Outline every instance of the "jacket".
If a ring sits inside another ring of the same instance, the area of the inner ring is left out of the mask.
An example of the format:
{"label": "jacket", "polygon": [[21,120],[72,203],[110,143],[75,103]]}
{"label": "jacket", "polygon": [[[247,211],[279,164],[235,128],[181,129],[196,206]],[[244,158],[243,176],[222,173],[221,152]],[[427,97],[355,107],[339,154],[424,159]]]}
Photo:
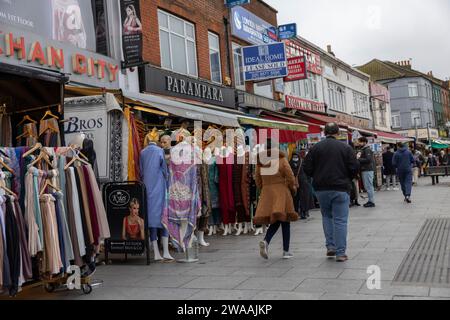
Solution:
{"label": "jacket", "polygon": [[374,159],[373,152],[370,147],[371,146],[366,145],[366,146],[362,148],[361,153],[359,160],[362,172],[369,171],[374,171]]}
{"label": "jacket", "polygon": [[[288,161],[284,153],[279,151],[279,159],[259,160],[256,169],[256,174],[255,179],[256,185],[261,191],[260,198],[257,207],[254,219],[255,224],[259,225],[268,224],[272,224],[278,221],[287,222],[297,221],[299,217],[295,209],[292,195],[296,188],[295,177]],[[263,159],[260,155],[259,159]],[[273,167],[275,170],[271,172]]]}
{"label": "jacket", "polygon": [[410,172],[412,171],[412,167],[415,161],[413,156],[411,152],[405,147],[401,148],[400,147],[394,155],[392,162],[393,166],[396,168],[398,172]]}
{"label": "jacket", "polygon": [[394,153],[390,151],[388,151],[382,154],[383,162],[383,171],[384,175],[394,175],[396,174],[396,170],[392,163],[392,158],[393,160]]}
{"label": "jacket", "polygon": [[355,156],[353,150],[349,145],[337,140],[333,137],[328,137],[325,140],[318,143],[311,149],[306,158],[304,164],[304,170],[307,175],[313,179],[313,188],[317,191],[338,191],[350,193],[352,180],[358,174],[360,165]]}

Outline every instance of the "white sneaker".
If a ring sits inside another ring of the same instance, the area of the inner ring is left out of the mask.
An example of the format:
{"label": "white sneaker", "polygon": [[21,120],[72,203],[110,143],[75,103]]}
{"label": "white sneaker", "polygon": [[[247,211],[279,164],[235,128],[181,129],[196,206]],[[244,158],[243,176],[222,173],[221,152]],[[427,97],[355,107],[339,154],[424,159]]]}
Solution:
{"label": "white sneaker", "polygon": [[395,191],[399,191],[399,188],[395,187],[392,189]]}
{"label": "white sneaker", "polygon": [[260,245],[259,243],[260,249],[260,254],[262,258],[267,259],[268,259],[268,245],[266,241],[260,241]]}
{"label": "white sneaker", "polygon": [[283,259],[288,259],[293,258],[293,254],[292,254],[288,252],[283,252]]}
{"label": "white sneaker", "polygon": [[389,186],[387,189],[387,191],[391,191],[392,190]]}

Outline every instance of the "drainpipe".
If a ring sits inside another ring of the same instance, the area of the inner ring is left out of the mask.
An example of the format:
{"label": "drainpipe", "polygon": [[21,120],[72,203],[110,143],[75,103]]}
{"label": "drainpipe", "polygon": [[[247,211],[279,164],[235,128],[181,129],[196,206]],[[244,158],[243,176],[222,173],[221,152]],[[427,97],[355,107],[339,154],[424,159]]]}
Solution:
{"label": "drainpipe", "polygon": [[225,16],[223,19],[225,29],[226,47],[227,61],[229,75],[230,79],[233,79],[232,74],[233,74],[231,65],[230,50],[230,40],[228,28],[229,24],[228,20]]}

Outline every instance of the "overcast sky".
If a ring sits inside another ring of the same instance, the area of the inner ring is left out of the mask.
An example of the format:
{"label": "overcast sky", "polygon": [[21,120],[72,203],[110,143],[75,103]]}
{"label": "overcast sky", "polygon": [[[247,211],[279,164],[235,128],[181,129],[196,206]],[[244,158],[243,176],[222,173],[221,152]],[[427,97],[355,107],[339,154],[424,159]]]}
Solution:
{"label": "overcast sky", "polygon": [[327,44],[331,44],[333,50],[337,57],[352,65],[358,65],[366,63],[374,58],[393,61],[412,59],[413,68],[426,73],[432,69],[434,75],[444,80],[450,76],[450,0],[264,0],[278,11],[278,24],[296,22],[299,35],[325,49]]}

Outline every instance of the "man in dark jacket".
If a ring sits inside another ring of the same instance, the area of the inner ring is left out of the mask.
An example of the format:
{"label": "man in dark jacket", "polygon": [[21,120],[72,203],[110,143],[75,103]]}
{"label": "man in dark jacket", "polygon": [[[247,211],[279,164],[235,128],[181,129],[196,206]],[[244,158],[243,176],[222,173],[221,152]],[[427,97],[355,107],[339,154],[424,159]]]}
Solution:
{"label": "man in dark jacket", "polygon": [[375,194],[373,181],[374,179],[374,159],[373,152],[368,144],[368,141],[366,137],[361,137],[357,140],[362,149],[358,155],[358,159],[360,163],[361,167],[361,173],[363,181],[364,187],[368,194],[368,202],[363,206],[367,208],[371,207],[375,207],[374,192]]}
{"label": "man in dark jacket", "polygon": [[411,152],[409,151],[407,146],[402,143],[399,143],[397,152],[394,155],[392,162],[393,166],[397,169],[397,173],[399,177],[400,182],[403,194],[405,198],[405,202],[411,203],[410,199],[412,186],[412,167],[414,163],[414,158]]}
{"label": "man in dark jacket", "polygon": [[[398,190],[397,186],[396,175],[396,170],[394,166],[392,165],[392,161],[394,154],[390,146],[388,146],[386,150],[387,151],[382,154],[383,162],[383,173],[386,177],[386,186],[388,191],[392,190]],[[392,188],[390,187],[392,184]]]}
{"label": "man in dark jacket", "polygon": [[320,204],[323,220],[323,227],[326,240],[327,256],[332,257],[336,256],[336,261],[341,262],[348,260],[346,253],[347,241],[347,228],[350,199],[350,194],[352,180],[357,174],[359,170],[359,164],[355,156],[352,148],[348,145],[335,139],[339,133],[339,126],[335,123],[329,123],[325,127],[326,140],[320,142],[311,149],[306,158],[304,164],[304,172],[313,179],[313,187]]}

